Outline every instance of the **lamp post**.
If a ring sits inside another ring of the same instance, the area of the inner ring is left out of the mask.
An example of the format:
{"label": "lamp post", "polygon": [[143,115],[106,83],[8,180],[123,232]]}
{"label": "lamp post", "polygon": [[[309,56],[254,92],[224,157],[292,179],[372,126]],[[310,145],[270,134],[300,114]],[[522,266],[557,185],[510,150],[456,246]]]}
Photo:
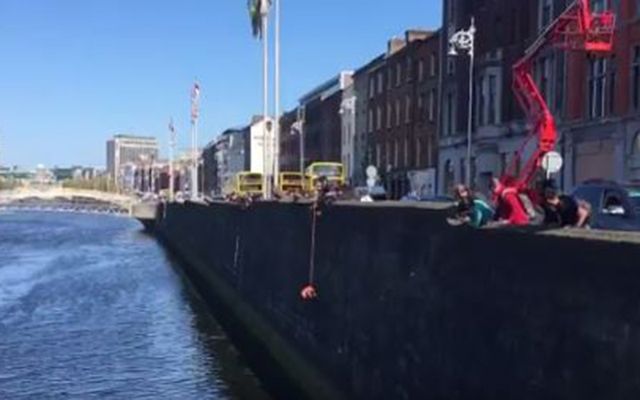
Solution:
{"label": "lamp post", "polygon": [[449,40],[449,56],[457,56],[459,51],[466,51],[469,57],[469,67],[468,110],[467,133],[467,146],[465,184],[470,187],[472,182],[471,175],[472,132],[473,110],[473,76],[474,66],[475,36],[476,30],[473,16],[468,30],[461,30],[455,33]]}
{"label": "lamp post", "polygon": [[297,121],[299,125],[299,155],[300,159],[299,162],[300,168],[300,172],[304,177],[305,169],[305,162],[304,139],[304,128],[306,113],[306,109],[304,105],[298,106],[297,115]]}
{"label": "lamp post", "polygon": [[170,134],[169,139],[169,201],[173,203],[174,197],[174,164],[174,156],[176,141],[176,133],[174,124],[172,119],[171,119],[168,126]]}
{"label": "lamp post", "polygon": [[273,168],[273,183],[275,187],[277,187],[279,178],[280,168],[280,96],[280,0],[274,0],[274,10],[275,18],[274,22],[275,26],[274,51],[274,101],[274,112],[275,116],[274,121],[274,135]]}

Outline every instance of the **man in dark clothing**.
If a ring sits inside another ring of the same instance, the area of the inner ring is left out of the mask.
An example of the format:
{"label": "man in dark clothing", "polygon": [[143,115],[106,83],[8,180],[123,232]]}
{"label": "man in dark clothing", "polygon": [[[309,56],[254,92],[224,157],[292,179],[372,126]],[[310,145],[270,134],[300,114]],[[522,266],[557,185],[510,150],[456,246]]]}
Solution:
{"label": "man in dark clothing", "polygon": [[580,202],[570,196],[564,195],[559,195],[554,188],[549,187],[545,189],[544,195],[545,199],[544,207],[545,209],[545,224],[554,225],[558,225],[564,227],[585,227],[590,215],[590,209],[582,202]]}

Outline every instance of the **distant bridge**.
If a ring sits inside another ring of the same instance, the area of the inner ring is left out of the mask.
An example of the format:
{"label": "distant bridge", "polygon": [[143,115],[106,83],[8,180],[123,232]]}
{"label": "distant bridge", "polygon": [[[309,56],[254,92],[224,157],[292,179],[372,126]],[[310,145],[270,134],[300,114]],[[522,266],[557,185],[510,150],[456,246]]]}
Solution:
{"label": "distant bridge", "polygon": [[0,191],[0,208],[5,209],[39,210],[73,212],[127,213],[131,212],[132,206],[139,201],[134,197],[125,195],[89,190],[71,189],[56,187],[42,189],[24,188],[6,191]]}

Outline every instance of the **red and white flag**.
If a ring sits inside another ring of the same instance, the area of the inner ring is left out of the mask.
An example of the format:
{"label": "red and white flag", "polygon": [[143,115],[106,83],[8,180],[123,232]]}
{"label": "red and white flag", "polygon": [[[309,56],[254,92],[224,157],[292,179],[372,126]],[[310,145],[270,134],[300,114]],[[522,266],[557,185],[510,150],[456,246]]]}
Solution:
{"label": "red and white flag", "polygon": [[191,117],[192,123],[195,123],[199,116],[199,107],[200,91],[200,87],[198,83],[199,82],[195,82],[192,90],[191,97]]}

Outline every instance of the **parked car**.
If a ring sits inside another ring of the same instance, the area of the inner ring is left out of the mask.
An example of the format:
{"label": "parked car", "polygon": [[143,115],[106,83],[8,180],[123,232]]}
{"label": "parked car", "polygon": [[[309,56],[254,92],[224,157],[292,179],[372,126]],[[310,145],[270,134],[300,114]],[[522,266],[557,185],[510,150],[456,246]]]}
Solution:
{"label": "parked car", "polygon": [[592,214],[589,225],[595,229],[615,230],[626,231],[640,231],[640,185],[636,184],[621,184],[616,182],[601,180],[592,180],[583,183],[576,188],[573,193],[574,197],[588,202],[592,208]]}

